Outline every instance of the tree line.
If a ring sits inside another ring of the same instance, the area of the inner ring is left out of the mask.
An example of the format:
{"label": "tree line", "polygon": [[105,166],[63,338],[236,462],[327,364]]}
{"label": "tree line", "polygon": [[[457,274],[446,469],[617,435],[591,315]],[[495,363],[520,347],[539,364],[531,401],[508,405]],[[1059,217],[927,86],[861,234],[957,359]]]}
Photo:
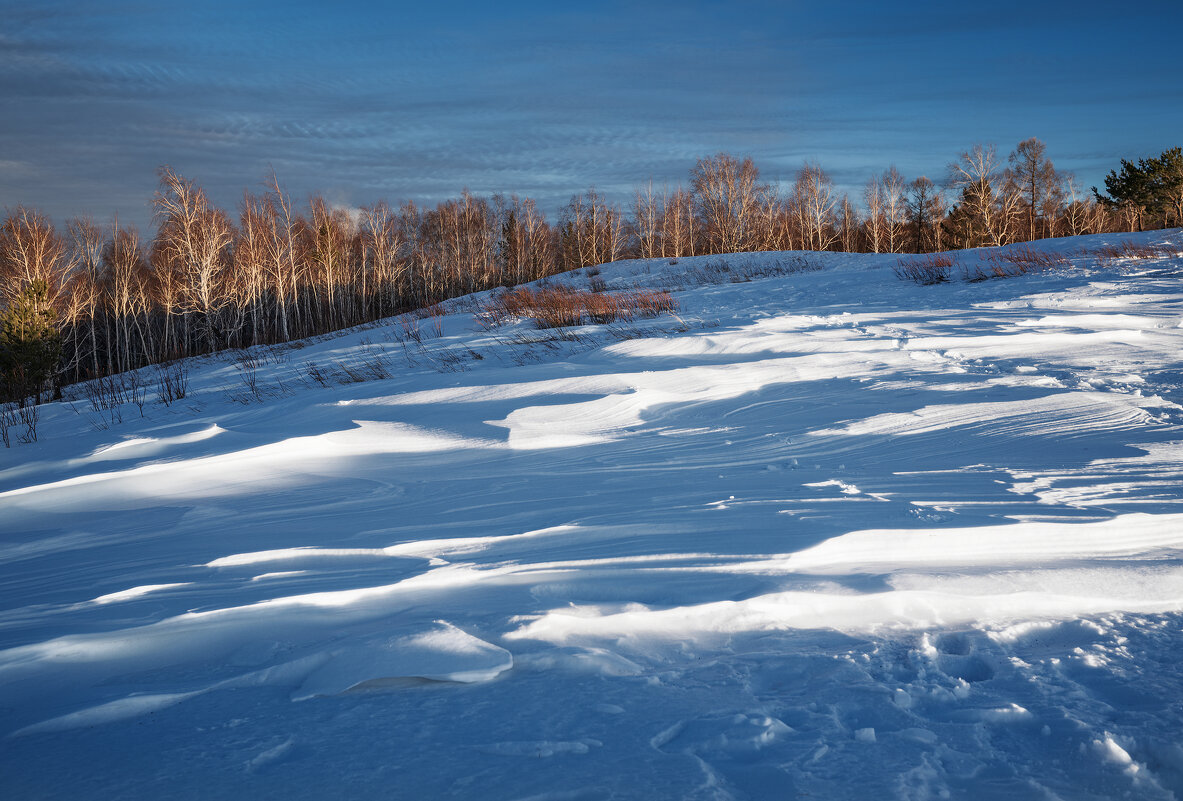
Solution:
{"label": "tree line", "polygon": [[1177,148],[1136,164],[1125,161],[1105,179],[1106,193],[1082,191],[1072,176],[1056,170],[1041,140],[1024,140],[1003,160],[992,146],[977,145],[959,155],[937,182],[923,175],[908,181],[893,167],[868,181],[859,199],[840,192],[819,164],[806,163],[783,189],[763,179],[753,160],[722,153],[697,161],[685,185],[639,188],[623,207],[591,189],[574,196],[552,224],[533,200],[512,195],[476,196],[467,191],[430,209],[408,202],[396,208],[384,202],[353,211],[334,207],[318,195],[299,208],[273,176],[261,193],[245,193],[234,215],[214,205],[199,185],[164,166],[153,203],[155,230],[147,239],[132,226],[72,218],[60,230],[44,214],[22,206],[8,212],[0,231],[0,400],[25,401],[74,382],[218,350],[291,341],[423,307],[469,292],[524,283],[559,272],[627,257],[665,258],[759,250],[835,250],[853,252],[918,253],[1004,244],[1038,238],[1183,225],[1183,153]]}

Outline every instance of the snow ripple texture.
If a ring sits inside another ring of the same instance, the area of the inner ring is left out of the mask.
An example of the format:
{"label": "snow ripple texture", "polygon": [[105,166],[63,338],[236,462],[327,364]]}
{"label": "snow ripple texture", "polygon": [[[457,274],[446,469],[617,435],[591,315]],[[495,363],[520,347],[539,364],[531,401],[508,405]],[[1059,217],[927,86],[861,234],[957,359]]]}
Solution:
{"label": "snow ripple texture", "polygon": [[[1036,242],[1066,255],[1072,266],[1022,278],[917,288],[892,276],[893,255],[755,254],[606,264],[600,276],[611,289],[672,288],[679,314],[626,325],[584,327],[550,339],[523,320],[489,332],[471,316],[481,297],[451,302],[441,332],[413,352],[397,342],[397,319],[275,352],[258,369],[259,395],[245,403],[232,355],[195,361],[186,403],[124,410],[124,423],[97,431],[81,402],[44,407],[40,442],[0,451],[0,798],[167,798],[844,799],[1169,799],[1183,797],[1183,373],[1183,257],[1099,264],[1088,251],[1121,241],[1183,244],[1178,231]],[[299,379],[303,362],[363,364],[378,353],[398,366],[394,378],[324,388]],[[775,267],[800,257],[823,269],[779,275]],[[712,283],[718,261],[751,281]],[[554,279],[587,287],[580,272]]]}

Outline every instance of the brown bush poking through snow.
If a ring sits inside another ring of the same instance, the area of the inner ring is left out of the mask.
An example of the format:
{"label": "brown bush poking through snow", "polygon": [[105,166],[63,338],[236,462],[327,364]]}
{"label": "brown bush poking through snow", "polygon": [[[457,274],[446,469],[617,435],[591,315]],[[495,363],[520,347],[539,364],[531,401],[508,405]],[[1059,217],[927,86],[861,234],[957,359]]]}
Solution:
{"label": "brown bush poking through snow", "polygon": [[991,251],[987,256],[987,260],[997,264],[1001,263],[1012,267],[1012,274],[1023,274],[1056,267],[1066,266],[1070,264],[1068,258],[1059,253],[1038,250],[1027,247],[1013,247],[1006,250]]}
{"label": "brown bush poking through snow", "polygon": [[1093,251],[1101,263],[1106,264],[1118,260],[1143,260],[1159,258],[1169,258],[1177,256],[1180,251],[1180,246],[1165,244],[1156,245],[1150,244],[1140,244],[1126,241],[1116,245],[1104,245]]}
{"label": "brown bush poking through snow", "polygon": [[[1024,246],[1013,246],[1003,249],[990,249],[982,252],[980,263],[962,267],[962,277],[969,282],[977,282],[997,278],[1010,278],[1055,268],[1071,266],[1069,258],[1062,253],[1040,250]],[[902,280],[910,280],[922,285],[930,285],[949,281],[957,260],[948,254],[932,254],[934,255],[899,260],[893,272]]]}
{"label": "brown bush poking through snow", "polygon": [[893,270],[896,276],[902,280],[909,280],[921,285],[930,285],[948,282],[952,269],[956,263],[952,257],[946,254],[934,254],[926,256],[906,259],[900,258]]}
{"label": "brown bush poking through snow", "polygon": [[668,292],[656,290],[644,290],[616,293],[579,291],[568,287],[547,287],[538,289],[520,288],[495,295],[482,310],[482,315],[496,325],[513,318],[531,319],[539,329],[578,326],[586,323],[603,324],[657,316],[664,312],[676,310],[677,304]]}

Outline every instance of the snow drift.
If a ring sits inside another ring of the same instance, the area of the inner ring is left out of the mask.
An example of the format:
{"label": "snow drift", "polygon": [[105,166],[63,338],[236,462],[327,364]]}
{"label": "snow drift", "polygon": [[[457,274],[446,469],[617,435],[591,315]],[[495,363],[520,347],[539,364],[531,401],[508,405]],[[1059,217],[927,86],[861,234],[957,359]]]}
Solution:
{"label": "snow drift", "polygon": [[[0,786],[4,797],[565,798],[1174,798],[1183,793],[1183,632],[1183,244],[1178,231],[1034,243],[1058,255],[1047,270],[1010,279],[917,286],[893,275],[896,256],[776,253],[622,262],[601,268],[609,291],[669,290],[679,307],[656,318],[539,331],[527,320],[479,320],[487,295],[449,302],[440,337],[408,342],[396,320],[266,352],[248,388],[232,354],[194,360],[189,398],[103,418],[79,400],[44,407],[39,442],[0,452]],[[1099,258],[1098,248],[1127,240],[1162,245],[1146,260]],[[577,272],[553,280],[586,290],[589,278]]]}

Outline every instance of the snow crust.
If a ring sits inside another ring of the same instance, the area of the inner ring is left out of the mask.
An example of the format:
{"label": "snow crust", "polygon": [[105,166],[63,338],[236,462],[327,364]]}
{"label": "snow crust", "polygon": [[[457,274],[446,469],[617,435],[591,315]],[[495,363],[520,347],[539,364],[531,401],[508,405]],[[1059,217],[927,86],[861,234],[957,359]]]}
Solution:
{"label": "snow crust", "polygon": [[[38,443],[0,452],[0,798],[492,798],[1173,799],[1183,795],[1183,235],[1176,231],[1035,242],[1068,257],[1072,266],[1022,278],[917,288],[892,275],[895,256],[775,253],[621,262],[601,268],[609,289],[662,288],[675,292],[677,316],[549,334],[523,321],[489,331],[472,317],[481,297],[448,303],[441,336],[405,346],[398,319],[273,351],[258,369],[259,397],[245,397],[232,354],[196,360],[185,404],[124,410],[124,423],[97,431],[81,402],[45,406]],[[363,365],[378,352],[395,366],[393,378],[321,387],[299,378],[304,363]],[[1176,257],[1100,263],[1089,251],[1125,240],[1179,247]],[[820,269],[776,274],[803,258]],[[586,289],[585,274],[553,279]]]}

